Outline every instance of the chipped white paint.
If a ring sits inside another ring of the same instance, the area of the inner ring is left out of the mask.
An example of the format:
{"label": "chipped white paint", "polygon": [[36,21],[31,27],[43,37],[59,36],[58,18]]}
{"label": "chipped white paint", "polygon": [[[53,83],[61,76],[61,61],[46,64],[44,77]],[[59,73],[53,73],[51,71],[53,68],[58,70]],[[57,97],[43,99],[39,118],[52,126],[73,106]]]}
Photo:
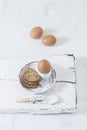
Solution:
{"label": "chipped white paint", "polygon": [[[76,109],[76,88],[75,83],[76,85],[75,78],[75,60],[73,55],[59,55],[55,54],[57,55],[52,55],[46,56],[25,58],[7,59],[0,59],[0,99],[0,113],[19,113],[23,112],[39,114],[44,114],[48,113],[52,114],[55,113],[74,112],[72,111]],[[51,62],[53,68],[55,69],[57,78],[56,79],[56,83],[54,87],[46,92],[47,93],[42,93],[45,95],[50,95],[54,94],[58,96],[61,100],[61,101],[54,105],[44,104],[38,104],[24,103],[20,104],[16,103],[16,99],[19,98],[26,98],[31,97],[32,93],[26,89],[22,87],[19,81],[19,73],[22,67],[26,64],[32,61],[37,60],[35,61],[42,59],[40,58],[45,58]]]}
{"label": "chipped white paint", "polygon": [[[78,130],[87,129],[87,1],[85,0],[31,0],[0,0],[0,57],[3,58],[10,58],[25,57],[32,56],[38,54],[54,54],[54,53],[58,54],[73,53],[76,57],[77,78],[78,98],[78,112],[75,114],[66,114],[45,116],[37,115],[38,116],[27,114],[0,114],[0,130],[54,130],[52,129],[59,130]],[[56,45],[52,47],[47,47],[43,46],[41,40],[33,40],[29,38],[29,31],[30,31],[32,27],[36,26],[37,25],[41,25],[44,29],[44,35],[48,34],[50,33],[55,35],[58,39],[58,41]],[[4,95],[7,93],[6,88],[5,91]]]}

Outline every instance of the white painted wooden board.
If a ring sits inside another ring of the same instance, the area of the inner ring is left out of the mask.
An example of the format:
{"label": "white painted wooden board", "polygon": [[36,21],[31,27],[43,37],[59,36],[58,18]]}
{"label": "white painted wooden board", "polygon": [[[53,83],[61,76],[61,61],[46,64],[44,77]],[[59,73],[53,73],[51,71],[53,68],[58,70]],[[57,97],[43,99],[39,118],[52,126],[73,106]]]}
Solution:
{"label": "white painted wooden board", "polygon": [[[35,56],[23,58],[16,58],[0,59],[0,113],[24,113],[41,114],[51,114],[56,113],[73,112],[77,107],[76,83],[75,70],[75,57],[72,55],[60,55],[54,54],[56,55],[40,56]],[[50,61],[51,65],[52,65],[56,72],[57,77],[56,80],[56,85],[52,88],[43,94],[45,95],[49,95],[54,94],[58,96],[61,100],[61,101],[54,105],[42,104],[28,104],[30,103],[24,104],[26,103],[20,104],[16,103],[16,99],[21,98],[26,98],[30,97],[32,93],[30,92],[26,89],[22,87],[19,81],[19,73],[21,68],[26,64],[32,61],[36,61],[42,59],[45,58]]]}

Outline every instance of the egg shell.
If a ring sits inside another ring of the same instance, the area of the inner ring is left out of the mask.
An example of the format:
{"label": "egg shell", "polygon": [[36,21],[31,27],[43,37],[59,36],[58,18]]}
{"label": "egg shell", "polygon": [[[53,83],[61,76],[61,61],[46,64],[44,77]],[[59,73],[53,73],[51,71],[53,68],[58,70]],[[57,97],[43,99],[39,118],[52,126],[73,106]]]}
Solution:
{"label": "egg shell", "polygon": [[40,38],[43,33],[43,29],[41,27],[37,26],[33,28],[30,33],[31,38],[36,39]]}
{"label": "egg shell", "polygon": [[47,46],[51,46],[55,44],[56,42],[56,37],[52,35],[46,35],[48,36],[44,36],[42,39],[42,43]]}
{"label": "egg shell", "polygon": [[43,59],[44,60],[39,61],[38,65],[38,69],[40,73],[46,74],[50,72],[51,68],[51,66],[49,62],[47,60]]}

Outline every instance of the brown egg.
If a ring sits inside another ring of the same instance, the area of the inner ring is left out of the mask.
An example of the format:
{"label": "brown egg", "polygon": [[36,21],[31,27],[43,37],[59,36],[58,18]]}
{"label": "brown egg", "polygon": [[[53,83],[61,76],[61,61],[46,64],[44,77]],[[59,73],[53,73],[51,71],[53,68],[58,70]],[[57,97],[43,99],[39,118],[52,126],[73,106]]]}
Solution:
{"label": "brown egg", "polygon": [[30,35],[33,39],[37,39],[40,38],[43,33],[43,29],[41,27],[37,26],[35,27],[31,30]]}
{"label": "brown egg", "polygon": [[48,36],[44,36],[42,39],[42,43],[47,46],[51,46],[55,44],[56,42],[56,37],[52,35],[46,35]]}
{"label": "brown egg", "polygon": [[47,60],[44,59],[40,61],[39,60],[38,67],[39,72],[44,73],[42,74],[46,74],[49,73],[51,69],[51,65],[50,64]]}

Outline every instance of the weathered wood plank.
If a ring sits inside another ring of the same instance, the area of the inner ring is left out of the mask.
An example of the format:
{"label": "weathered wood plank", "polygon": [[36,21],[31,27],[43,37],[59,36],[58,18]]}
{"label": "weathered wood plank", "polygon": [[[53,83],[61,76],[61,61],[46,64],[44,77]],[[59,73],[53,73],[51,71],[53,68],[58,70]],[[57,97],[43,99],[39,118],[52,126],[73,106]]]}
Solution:
{"label": "weathered wood plank", "polygon": [[[77,103],[76,90],[75,83],[76,85],[75,68],[75,59],[73,55],[52,55],[48,56],[34,57],[24,58],[6,59],[0,59],[0,113],[21,113],[25,112],[30,113],[42,114],[68,112],[70,112],[76,109]],[[17,104],[16,101],[17,98],[23,98],[31,96],[31,94],[29,91],[22,87],[20,83],[19,82],[18,76],[21,68],[26,64],[34,60],[39,60],[43,58],[45,58],[49,60],[53,67],[56,71],[57,77],[57,81],[55,87],[54,87],[45,93],[44,93],[45,95],[54,94],[58,96],[58,97],[62,99],[60,103],[59,102],[55,105],[30,104]]]}

